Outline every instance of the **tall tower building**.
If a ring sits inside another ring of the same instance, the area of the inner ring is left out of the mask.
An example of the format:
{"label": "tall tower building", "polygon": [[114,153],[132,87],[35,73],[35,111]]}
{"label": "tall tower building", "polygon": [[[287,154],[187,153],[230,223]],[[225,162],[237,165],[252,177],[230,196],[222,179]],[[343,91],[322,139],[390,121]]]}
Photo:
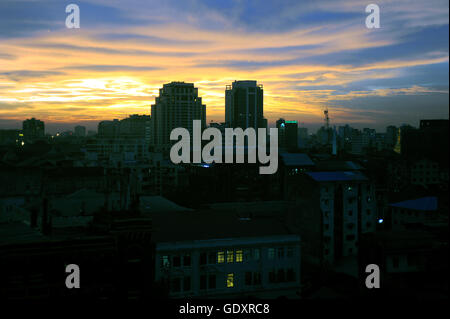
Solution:
{"label": "tall tower building", "polygon": [[194,83],[176,82],[172,82],[164,85],[159,91],[159,96],[155,98],[155,103],[151,107],[151,143],[157,150],[167,150],[175,142],[170,140],[170,134],[173,129],[180,127],[186,128],[193,137],[193,120],[201,120],[202,129],[206,128],[206,106],[202,103],[202,99],[198,95],[198,89],[194,87]]}
{"label": "tall tower building", "polygon": [[23,127],[22,125],[23,130],[24,138],[27,141],[33,141],[37,139],[43,138],[45,134],[45,125],[43,121],[38,120],[34,118],[32,118],[24,121],[23,122]]}
{"label": "tall tower building", "polygon": [[234,128],[239,127],[245,130],[246,128],[251,127],[256,129],[259,128],[266,128],[267,122],[263,116],[263,86],[255,81],[235,81],[230,85],[226,85],[225,98],[225,119],[227,127],[231,127]]}

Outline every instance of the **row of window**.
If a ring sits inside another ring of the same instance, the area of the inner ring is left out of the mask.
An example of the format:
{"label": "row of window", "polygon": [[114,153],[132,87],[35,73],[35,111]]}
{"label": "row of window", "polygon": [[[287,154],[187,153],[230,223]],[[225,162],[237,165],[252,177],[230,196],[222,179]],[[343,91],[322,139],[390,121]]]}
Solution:
{"label": "row of window", "polygon": [[[294,269],[291,268],[287,269],[272,270],[268,273],[269,283],[281,283],[294,282],[296,279],[296,275]],[[171,292],[186,292],[191,291],[192,287],[191,282],[191,276],[186,276],[184,277],[180,277],[174,278],[171,282]],[[217,289],[217,279],[216,274],[202,274],[200,278],[199,286],[200,290],[213,289]],[[261,285],[262,281],[260,272],[245,272],[244,279],[244,284],[249,287]],[[224,283],[227,288],[232,288],[236,286],[236,278],[234,273],[226,273],[225,283]]]}
{"label": "row of window", "polygon": [[[260,249],[239,249],[235,250],[230,250],[214,252],[202,252],[199,257],[199,263],[201,266],[209,264],[236,263],[240,263],[244,261],[256,260],[260,260]],[[161,257],[161,266],[164,267],[191,267],[192,262],[190,253],[182,256],[176,255],[172,256],[172,264],[170,261],[170,256],[166,255]],[[277,248],[268,248],[268,253],[267,257],[272,260],[276,258],[280,259],[285,258],[292,258],[294,254],[294,247],[279,247]]]}

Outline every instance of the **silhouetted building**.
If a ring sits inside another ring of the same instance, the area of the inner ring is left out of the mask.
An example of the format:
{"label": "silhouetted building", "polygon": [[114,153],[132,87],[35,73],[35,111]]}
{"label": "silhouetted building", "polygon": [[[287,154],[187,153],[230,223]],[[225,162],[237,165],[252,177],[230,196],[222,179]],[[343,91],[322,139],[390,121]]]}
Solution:
{"label": "silhouetted building", "polygon": [[22,142],[24,138],[23,134],[20,130],[14,129],[0,129],[0,145],[21,145]]}
{"label": "silhouetted building", "polygon": [[25,141],[30,142],[32,142],[38,139],[44,138],[45,134],[45,125],[43,121],[38,120],[34,118],[32,118],[24,121],[23,120],[23,125],[22,129],[24,136]]}
{"label": "silhouetted building", "polygon": [[280,149],[284,149],[290,151],[294,151],[298,149],[298,125],[297,121],[287,121],[282,118],[276,121],[276,126],[278,129],[278,145]]}
{"label": "silhouetted building", "polygon": [[155,98],[155,103],[151,107],[151,116],[152,120],[151,125],[151,145],[158,149],[167,150],[176,141],[170,141],[170,134],[173,129],[180,127],[187,129],[190,133],[191,137],[193,136],[193,120],[200,120],[202,129],[206,128],[206,107],[202,102],[202,98],[198,96],[198,89],[194,87],[194,83],[176,82],[172,82],[164,85],[159,91],[159,96]]}
{"label": "silhouetted building", "polygon": [[267,127],[267,122],[264,118],[263,113],[263,86],[255,81],[234,81],[232,85],[227,85],[225,93],[225,120],[228,127],[236,128],[237,127],[244,129],[244,130],[249,127],[255,128],[263,128]]}
{"label": "silhouetted building", "polygon": [[86,127],[84,126],[76,126],[74,129],[74,133],[76,137],[85,137],[86,135]]}
{"label": "silhouetted building", "polygon": [[98,125],[98,137],[114,138],[119,135],[119,131],[120,123],[118,119],[114,119],[113,121],[101,121]]}

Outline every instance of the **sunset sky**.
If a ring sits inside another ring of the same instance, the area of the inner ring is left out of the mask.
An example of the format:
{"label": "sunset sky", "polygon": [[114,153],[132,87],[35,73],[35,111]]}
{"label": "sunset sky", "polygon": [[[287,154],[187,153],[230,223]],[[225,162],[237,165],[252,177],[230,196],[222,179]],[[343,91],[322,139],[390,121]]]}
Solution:
{"label": "sunset sky", "polygon": [[[128,0],[46,1],[0,0],[0,128],[20,128],[23,119],[33,117],[44,120],[49,132],[82,124],[93,130],[99,120],[123,118],[131,114],[148,114],[160,87],[170,81],[194,82],[207,108],[207,121],[224,121],[224,87],[235,80],[255,80],[264,85],[264,114],[271,124],[280,117],[298,121],[307,127],[316,128],[323,122],[323,108],[328,107],[333,125],[349,124],[356,127],[372,127],[382,131],[388,125],[417,124],[420,119],[449,118],[449,9],[447,0],[383,1],[326,0],[314,1],[191,1],[146,1]],[[73,2],[80,7],[81,29],[67,29],[65,6]],[[380,6],[381,29],[367,29],[365,8],[371,2]]]}

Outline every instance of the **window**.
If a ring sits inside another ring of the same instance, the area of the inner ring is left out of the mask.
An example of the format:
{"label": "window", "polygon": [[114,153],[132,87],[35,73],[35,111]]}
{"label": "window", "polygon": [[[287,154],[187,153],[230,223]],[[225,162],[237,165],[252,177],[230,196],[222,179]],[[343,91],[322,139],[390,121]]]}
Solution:
{"label": "window", "polygon": [[183,291],[187,291],[191,290],[191,277],[189,276],[185,277],[184,276],[183,283]]}
{"label": "window", "polygon": [[210,289],[215,289],[216,287],[216,275],[212,274],[210,276],[209,274],[208,287]]}
{"label": "window", "polygon": [[399,258],[398,256],[394,256],[392,259],[393,265],[394,268],[398,268],[399,266]]}
{"label": "window", "polygon": [[242,262],[243,260],[243,251],[241,250],[237,250],[236,253],[236,262]]}
{"label": "window", "polygon": [[200,255],[200,259],[199,261],[200,265],[205,265],[207,262],[207,254],[205,253],[201,253]]}
{"label": "window", "polygon": [[278,257],[279,259],[284,258],[284,249],[285,248],[281,247],[277,249]]}
{"label": "window", "polygon": [[355,239],[355,235],[347,235],[346,238],[347,241],[353,241]]}
{"label": "window", "polygon": [[293,247],[287,247],[287,252],[286,254],[288,258],[289,258],[293,257],[293,253],[294,251]]}
{"label": "window", "polygon": [[217,254],[217,263],[224,263],[225,259],[224,261],[224,253],[223,251],[219,251]]}
{"label": "window", "polygon": [[169,257],[170,256],[165,255],[167,256],[162,256],[161,259],[161,266],[164,267],[168,267],[170,266]]}
{"label": "window", "polygon": [[369,209],[366,210],[367,215],[370,215],[371,214],[371,210]]}
{"label": "window", "polygon": [[269,248],[268,251],[268,258],[270,259],[274,259],[275,255],[275,249],[273,248]]}
{"label": "window", "polygon": [[353,214],[352,210],[349,210],[348,212],[348,216],[352,216]]}
{"label": "window", "polygon": [[291,282],[295,281],[295,273],[293,269],[291,268],[287,270],[287,276],[286,280],[289,282]]}
{"label": "window", "polygon": [[227,263],[232,263],[234,258],[234,252],[232,250],[228,250],[230,251],[227,251]]}
{"label": "window", "polygon": [[253,273],[253,284],[256,285],[260,285],[261,283],[261,274],[257,272]]}
{"label": "window", "polygon": [[172,291],[175,292],[179,292],[181,289],[181,282],[180,278],[174,278],[172,282]]}
{"label": "window", "polygon": [[275,271],[270,271],[269,274],[269,281],[270,283],[274,283],[276,282],[276,278]]}
{"label": "window", "polygon": [[253,254],[254,260],[259,260],[260,258],[260,250],[257,248],[253,250]]}
{"label": "window", "polygon": [[215,264],[216,262],[216,254],[215,252],[212,252],[208,253],[208,263],[211,264]]}
{"label": "window", "polygon": [[231,288],[234,287],[234,275],[233,273],[229,273],[227,276],[227,288]]}
{"label": "window", "polygon": [[245,251],[244,249],[244,259],[245,261],[249,261],[251,258],[251,250],[246,249]]}
{"label": "window", "polygon": [[201,275],[200,278],[200,289],[202,290],[206,289],[207,285],[207,276],[205,275]]}
{"label": "window", "polygon": [[181,265],[181,260],[180,256],[174,256],[173,259],[173,266],[176,267],[180,267]]}
{"label": "window", "polygon": [[191,266],[191,256],[189,255],[185,255],[183,258],[183,266]]}
{"label": "window", "polygon": [[367,222],[366,225],[367,228],[370,228],[371,226],[371,222]]}
{"label": "window", "polygon": [[329,224],[324,224],[324,230],[329,230]]}
{"label": "window", "polygon": [[252,273],[250,272],[246,272],[245,275],[245,284],[248,286],[252,285]]}
{"label": "window", "polygon": [[413,254],[408,254],[407,256],[407,260],[408,266],[413,266],[417,265],[417,256]]}
{"label": "window", "polygon": [[277,273],[277,282],[284,282],[285,280],[285,273],[283,269],[279,269]]}

